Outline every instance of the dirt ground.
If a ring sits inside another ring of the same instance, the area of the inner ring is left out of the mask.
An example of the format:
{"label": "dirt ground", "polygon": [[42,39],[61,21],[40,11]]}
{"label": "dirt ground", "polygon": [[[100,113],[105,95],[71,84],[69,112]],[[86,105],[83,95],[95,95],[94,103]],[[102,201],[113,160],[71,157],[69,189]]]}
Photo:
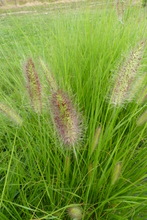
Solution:
{"label": "dirt ground", "polygon": [[39,0],[41,1],[29,0],[31,1],[23,0],[0,0],[0,7],[5,8],[3,7],[7,8],[5,7],[12,8],[28,7],[35,6],[47,5],[52,4],[63,4],[75,2],[79,2],[82,0],[59,0],[45,1]]}
{"label": "dirt ground", "polygon": [[[103,4],[105,4],[107,0],[43,0],[38,1],[32,0],[0,0],[0,8],[18,8],[24,7],[39,6],[54,4],[66,4],[75,2],[83,2],[88,3],[93,2]],[[127,0],[119,0],[119,4],[124,4],[124,5],[129,3],[131,1]],[[132,0],[132,5],[137,4],[141,4],[142,0]],[[112,4],[117,2],[117,0],[112,0],[111,2]]]}
{"label": "dirt ground", "polygon": [[[40,13],[42,14],[48,14],[55,10],[56,9],[66,8],[69,7],[74,6],[74,8],[85,7],[85,5],[90,5],[90,8],[93,8],[97,6],[100,8],[101,8],[105,7],[107,0],[50,0],[45,0],[44,2],[41,0],[40,1],[30,0],[6,0],[9,2],[9,3],[13,1],[13,4],[6,4],[2,4],[0,3],[0,17],[3,18],[9,15],[16,14],[14,15],[29,14],[29,13],[36,14]],[[130,1],[128,0],[119,0],[119,4],[116,4],[118,0],[112,0],[110,4],[110,6],[112,6],[116,5],[117,10],[120,17],[123,12],[124,8],[130,5]],[[131,4],[132,6],[137,5],[137,6],[141,5],[142,0],[132,0]],[[22,3],[20,4],[19,5],[17,1],[19,1]],[[41,7],[41,12],[40,12],[36,9],[39,9],[39,11]],[[7,1],[5,0],[0,0],[0,2],[4,1]],[[17,2],[17,5],[14,4],[15,2],[16,1]],[[23,2],[26,1],[28,2]],[[35,11],[34,9],[35,6]],[[47,9],[48,7],[48,11]]]}

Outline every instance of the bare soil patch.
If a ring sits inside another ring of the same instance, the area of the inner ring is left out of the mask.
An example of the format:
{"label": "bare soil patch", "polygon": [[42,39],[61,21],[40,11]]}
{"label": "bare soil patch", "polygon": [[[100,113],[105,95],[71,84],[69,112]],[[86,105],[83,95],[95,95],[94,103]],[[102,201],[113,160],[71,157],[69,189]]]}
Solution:
{"label": "bare soil patch", "polygon": [[13,1],[7,2],[3,1],[3,5],[1,1],[0,6],[0,8],[7,9],[17,8],[28,7],[33,7],[38,6],[49,5],[62,4],[66,4],[76,2],[80,2],[83,0],[59,0],[55,1],[49,1],[51,2],[43,1],[35,1],[31,2],[21,1],[17,2],[19,1],[16,1],[17,4],[16,5],[14,1],[12,2]]}

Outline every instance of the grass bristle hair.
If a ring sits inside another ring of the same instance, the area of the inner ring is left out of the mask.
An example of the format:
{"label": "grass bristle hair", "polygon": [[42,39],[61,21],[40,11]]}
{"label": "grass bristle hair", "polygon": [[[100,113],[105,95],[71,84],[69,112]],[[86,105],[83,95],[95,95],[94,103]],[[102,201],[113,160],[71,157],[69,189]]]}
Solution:
{"label": "grass bristle hair", "polygon": [[25,66],[25,72],[27,80],[27,86],[29,95],[33,109],[36,113],[40,113],[42,111],[42,107],[41,92],[41,86],[38,75],[36,71],[35,66],[31,58],[29,58]]}
{"label": "grass bristle hair", "polygon": [[79,114],[78,114],[73,106],[72,102],[68,96],[66,95],[68,94],[64,94],[62,90],[58,90],[58,91],[52,94],[51,99],[51,108],[55,124],[58,132],[63,141],[64,144],[69,147],[69,146],[73,146],[78,142],[81,132],[79,117]]}
{"label": "grass bristle hair", "polygon": [[134,51],[130,54],[126,60],[120,67],[117,74],[116,79],[113,86],[112,91],[111,103],[115,105],[116,106],[121,106],[127,101],[129,102],[133,96],[131,92],[132,84],[136,79],[141,60],[143,55],[145,44],[145,43],[143,40]]}

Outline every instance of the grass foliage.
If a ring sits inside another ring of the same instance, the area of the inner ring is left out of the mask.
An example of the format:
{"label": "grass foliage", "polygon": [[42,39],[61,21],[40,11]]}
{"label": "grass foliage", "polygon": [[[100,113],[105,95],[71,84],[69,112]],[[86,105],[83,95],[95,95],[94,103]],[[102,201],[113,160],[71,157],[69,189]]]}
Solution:
{"label": "grass foliage", "polygon": [[[0,218],[5,220],[12,219],[16,220],[27,219],[91,219],[128,220],[147,219],[147,131],[146,122],[137,127],[136,121],[147,108],[146,101],[139,103],[135,98],[121,106],[111,105],[112,89],[112,79],[117,72],[118,68],[141,41],[147,38],[146,20],[143,9],[130,8],[125,10],[122,18],[118,18],[117,10],[107,8],[103,10],[96,9],[92,10],[88,9],[71,11],[55,12],[48,14],[13,16],[0,17],[0,121]],[[75,148],[65,146],[60,139],[54,121],[50,102],[52,91],[42,67],[42,61],[47,65],[59,88],[71,101],[74,107],[80,114],[82,130],[80,141]],[[33,60],[41,87],[42,101],[42,108],[41,113],[35,112],[31,105],[31,101],[28,92],[27,81],[25,77],[25,66],[29,57]],[[146,45],[138,74],[147,74],[146,60],[147,50]],[[141,92],[142,87],[146,85],[146,77],[137,95]],[[15,122],[15,117],[20,120],[21,124]]]}

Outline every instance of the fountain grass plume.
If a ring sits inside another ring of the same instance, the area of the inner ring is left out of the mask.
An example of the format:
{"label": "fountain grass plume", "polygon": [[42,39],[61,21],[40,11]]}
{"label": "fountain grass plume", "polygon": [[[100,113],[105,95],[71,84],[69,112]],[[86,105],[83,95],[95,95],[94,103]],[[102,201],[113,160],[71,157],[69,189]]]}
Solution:
{"label": "fountain grass plume", "polygon": [[51,97],[51,108],[54,120],[57,130],[59,134],[62,139],[63,143],[69,147],[70,146],[74,146],[78,142],[81,132],[79,116],[75,109],[74,108],[72,102],[69,97],[65,94],[64,94],[62,90],[58,90],[58,91],[53,93]]}
{"label": "fountain grass plume", "polygon": [[144,87],[141,91],[140,95],[137,101],[137,103],[141,104],[147,100],[147,86],[145,87]]}
{"label": "fountain grass plume", "polygon": [[35,66],[31,58],[29,58],[25,67],[25,72],[27,80],[27,86],[31,102],[33,108],[36,113],[40,113],[42,111],[42,107],[41,92],[41,86],[38,75],[36,71]]}
{"label": "fountain grass plume", "polygon": [[90,153],[90,157],[92,155],[96,148],[99,142],[100,134],[101,136],[102,126],[99,126],[96,130],[94,136],[92,144],[91,152]]}
{"label": "fountain grass plume", "polygon": [[142,58],[145,45],[145,41],[142,41],[138,46],[127,58],[125,62],[121,65],[117,74],[115,82],[112,91],[111,103],[115,105],[116,106],[121,106],[127,101],[131,101],[131,99],[129,96],[130,93],[131,95],[131,88],[132,84],[136,78],[137,76],[138,69]]}
{"label": "fountain grass plume", "polygon": [[76,220],[81,220],[83,216],[83,211],[81,207],[79,206],[73,205],[72,207],[68,208],[68,215],[69,215],[71,219]]}
{"label": "fountain grass plume", "polygon": [[52,92],[56,92],[58,89],[56,82],[53,75],[51,73],[47,66],[43,61],[44,60],[40,59],[40,62],[44,72],[47,80],[48,82]]}
{"label": "fountain grass plume", "polygon": [[137,98],[138,94],[140,95],[140,92],[143,86],[144,86],[144,82],[146,81],[146,74],[141,74],[143,75],[140,75],[137,77],[136,78],[130,89],[129,93],[128,94],[128,101],[132,101],[133,99]]}
{"label": "fountain grass plume", "polygon": [[18,125],[22,125],[22,120],[20,116],[14,111],[6,105],[2,103],[0,103],[0,111],[4,113],[8,118],[12,120]]}
{"label": "fountain grass plume", "polygon": [[113,171],[111,185],[114,185],[119,178],[121,173],[122,167],[122,162],[121,161],[117,163],[116,163]]}
{"label": "fountain grass plume", "polygon": [[136,122],[137,126],[141,126],[145,123],[147,122],[147,109],[137,120]]}

